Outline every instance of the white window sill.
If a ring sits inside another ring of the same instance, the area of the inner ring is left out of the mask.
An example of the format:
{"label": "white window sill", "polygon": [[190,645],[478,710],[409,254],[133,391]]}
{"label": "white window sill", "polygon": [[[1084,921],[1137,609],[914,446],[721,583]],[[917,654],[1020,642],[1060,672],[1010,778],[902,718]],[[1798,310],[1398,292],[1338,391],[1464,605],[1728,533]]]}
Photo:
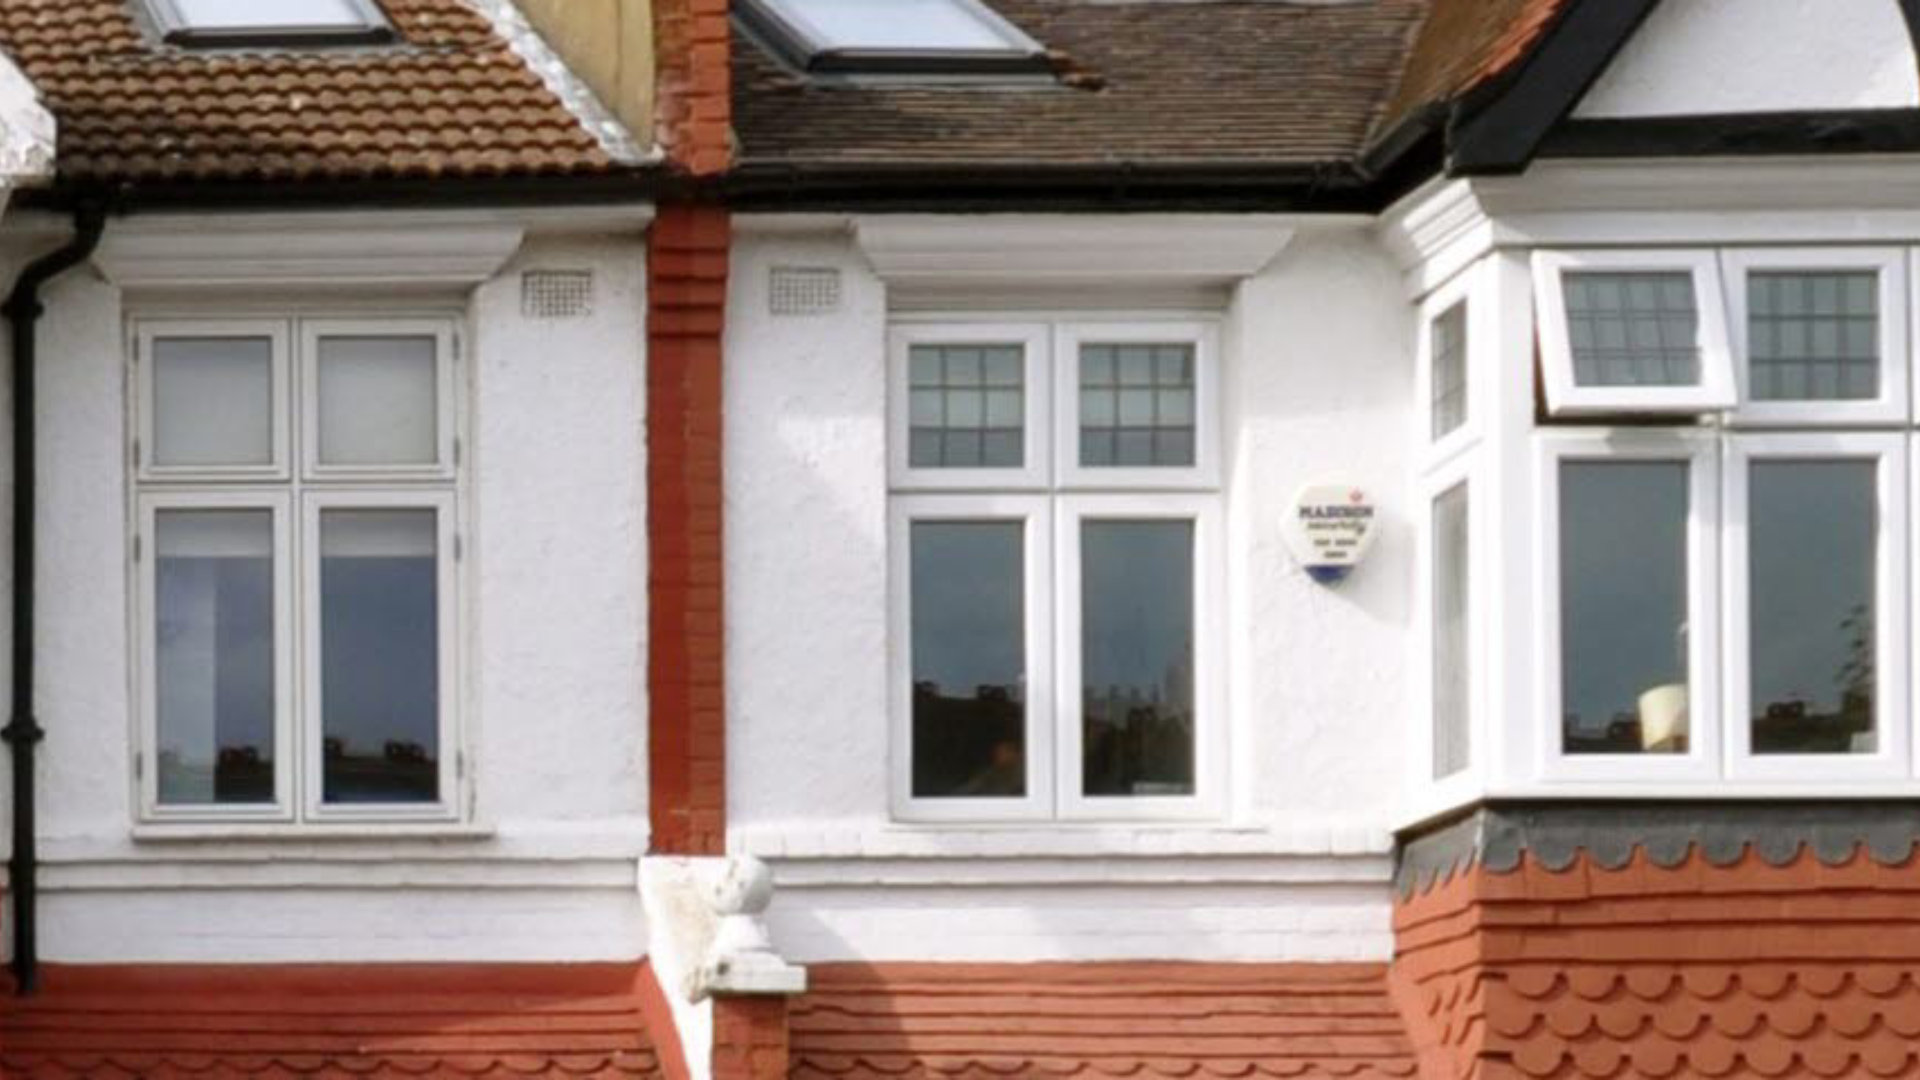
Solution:
{"label": "white window sill", "polygon": [[176,823],[144,823],[133,826],[132,839],[139,843],[161,843],[218,841],[266,841],[279,842],[417,840],[492,840],[497,834],[495,826],[485,823],[422,822],[347,823],[343,822],[322,824],[180,822]]}
{"label": "white window sill", "polygon": [[1386,828],[1301,824],[1286,827],[1152,824],[1073,827],[1056,824],[900,823],[828,823],[816,828],[774,826],[736,830],[730,846],[739,853],[782,861],[868,859],[1160,858],[1257,856],[1345,857],[1386,856],[1392,853],[1392,835]]}

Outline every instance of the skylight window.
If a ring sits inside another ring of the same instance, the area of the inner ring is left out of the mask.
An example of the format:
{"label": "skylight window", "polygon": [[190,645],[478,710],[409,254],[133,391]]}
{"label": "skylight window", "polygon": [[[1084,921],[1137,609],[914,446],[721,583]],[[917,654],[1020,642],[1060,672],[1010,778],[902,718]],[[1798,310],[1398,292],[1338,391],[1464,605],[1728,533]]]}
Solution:
{"label": "skylight window", "polygon": [[377,43],[392,40],[392,29],[374,0],[146,0],[166,40],[174,44],[216,46],[263,45],[287,46]]}
{"label": "skylight window", "polygon": [[1047,69],[1043,46],[976,0],[744,0],[738,9],[744,22],[791,62],[810,73],[944,75],[1044,73]]}

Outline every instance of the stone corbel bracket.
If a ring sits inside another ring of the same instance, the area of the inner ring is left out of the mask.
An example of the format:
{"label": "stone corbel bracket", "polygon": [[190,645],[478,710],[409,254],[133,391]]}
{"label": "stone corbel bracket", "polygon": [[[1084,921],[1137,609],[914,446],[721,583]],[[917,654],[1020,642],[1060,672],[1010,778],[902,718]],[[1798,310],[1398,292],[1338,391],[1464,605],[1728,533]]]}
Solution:
{"label": "stone corbel bracket", "polygon": [[715,995],[794,995],[806,991],[806,969],[786,962],[773,947],[766,927],[765,913],[773,897],[773,873],[763,861],[750,856],[715,858],[650,857],[643,861],[641,886],[651,934],[653,961],[665,984],[689,1004],[697,1004]]}

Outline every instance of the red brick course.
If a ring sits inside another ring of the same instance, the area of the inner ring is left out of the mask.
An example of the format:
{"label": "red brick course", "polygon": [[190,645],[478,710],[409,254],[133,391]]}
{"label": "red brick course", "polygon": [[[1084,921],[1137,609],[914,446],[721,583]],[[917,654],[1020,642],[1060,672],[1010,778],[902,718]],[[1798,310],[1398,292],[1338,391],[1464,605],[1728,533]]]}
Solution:
{"label": "red brick course", "polygon": [[712,1065],[713,1080],[786,1080],[789,1071],[788,1000],[782,996],[721,996],[714,999],[714,1047]]}
{"label": "red brick course", "polygon": [[1749,852],[1730,866],[1717,866],[1696,854],[1671,869],[1652,864],[1641,853],[1620,869],[1607,869],[1582,857],[1557,874],[1530,858],[1511,874],[1474,867],[1400,904],[1395,918],[1399,950],[1392,982],[1428,1076],[1453,1080],[1712,1077],[1920,1077],[1920,860],[1883,866],[1862,852],[1834,867],[1806,852],[1777,868]]}
{"label": "red brick course", "polygon": [[671,203],[660,206],[649,243],[648,463],[650,589],[649,732],[652,850],[661,854],[718,855],[725,849],[725,733],[722,511],[722,342],[731,232],[728,211],[717,206]]}
{"label": "red brick course", "polygon": [[657,0],[653,3],[657,63],[656,136],[675,166],[698,177],[724,173],[732,159],[731,111],[730,30],[727,0]]}

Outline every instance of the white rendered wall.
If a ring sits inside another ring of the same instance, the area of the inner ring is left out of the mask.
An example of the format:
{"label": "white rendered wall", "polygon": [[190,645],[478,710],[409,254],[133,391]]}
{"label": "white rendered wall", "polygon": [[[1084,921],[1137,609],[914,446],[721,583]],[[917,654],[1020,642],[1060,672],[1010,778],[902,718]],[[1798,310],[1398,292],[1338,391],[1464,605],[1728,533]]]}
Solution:
{"label": "white rendered wall", "polygon": [[[1404,484],[1413,379],[1410,312],[1397,271],[1362,228],[1304,232],[1223,311],[1227,442],[1228,576],[1232,810],[1217,821],[1183,825],[904,826],[889,820],[888,787],[885,359],[886,291],[839,227],[793,235],[746,219],[736,236],[726,349],[729,808],[733,847],[769,858],[781,885],[772,914],[776,944],[796,959],[1379,959],[1390,952],[1389,831],[1400,786],[1412,560]],[[1311,584],[1283,551],[1278,520],[1298,486],[1324,478],[1367,486],[1386,510],[1386,530],[1366,566],[1337,591]],[[843,273],[843,303],[831,316],[769,316],[768,273],[774,266],[835,267]]]}
{"label": "white rendered wall", "polygon": [[1662,0],[1573,113],[1578,118],[1725,114],[1914,107],[1920,104],[1920,78],[1908,29],[1897,0]]}
{"label": "white rendered wall", "polygon": [[[481,835],[372,839],[134,839],[130,741],[124,313],[153,299],[128,301],[90,270],[76,271],[49,289],[41,340],[40,717],[49,734],[41,753],[42,956],[56,962],[577,960],[635,958],[646,950],[635,865],[647,846],[645,764],[644,241],[533,238],[497,278],[464,297],[447,294],[411,301],[389,289],[299,299],[336,313],[364,300],[405,311],[466,307],[469,419],[466,589],[469,647],[466,724]],[[520,316],[521,269],[592,269],[597,293],[590,317],[531,322]],[[232,298],[256,311],[286,311],[285,304]],[[218,294],[165,301],[222,303]]]}

